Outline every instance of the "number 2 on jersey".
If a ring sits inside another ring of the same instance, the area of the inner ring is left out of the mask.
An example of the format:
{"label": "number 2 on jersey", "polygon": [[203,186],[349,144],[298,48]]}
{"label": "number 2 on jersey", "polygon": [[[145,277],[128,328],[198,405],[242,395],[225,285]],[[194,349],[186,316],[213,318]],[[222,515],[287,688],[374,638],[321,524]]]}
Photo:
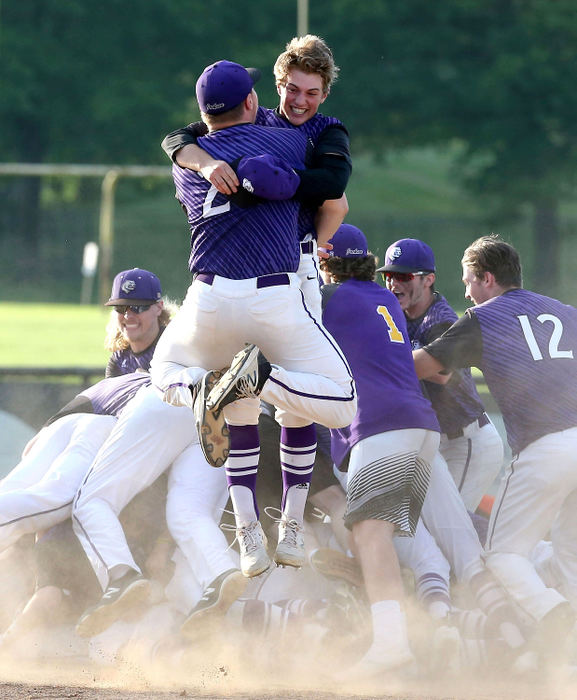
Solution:
{"label": "number 2 on jersey", "polygon": [[[551,322],[553,326],[549,340],[548,349],[550,359],[565,358],[573,359],[573,350],[560,350],[559,345],[563,331],[563,325],[561,320],[556,316],[549,314],[541,314],[536,318],[540,323]],[[543,355],[533,332],[528,316],[524,314],[518,316],[519,321],[527,344],[533,358],[536,361],[543,359]]]}
{"label": "number 2 on jersey", "polygon": [[400,343],[404,343],[404,338],[401,332],[396,325],[387,307],[382,305],[377,307],[377,313],[381,315],[387,325],[388,329],[389,338],[391,342]]}
{"label": "number 2 on jersey", "polygon": [[212,203],[218,193],[218,191],[214,185],[212,185],[208,191],[203,204],[203,217],[206,218],[230,211],[230,201],[222,205],[212,206]]}

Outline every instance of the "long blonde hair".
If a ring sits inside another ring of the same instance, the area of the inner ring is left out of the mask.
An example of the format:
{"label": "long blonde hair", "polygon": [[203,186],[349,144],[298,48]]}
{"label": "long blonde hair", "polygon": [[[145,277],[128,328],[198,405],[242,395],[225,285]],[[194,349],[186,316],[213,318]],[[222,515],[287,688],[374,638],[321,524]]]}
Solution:
{"label": "long blonde hair", "polygon": [[[124,334],[122,329],[119,324],[117,312],[112,308],[105,332],[104,349],[110,352],[121,351],[130,348],[130,344],[128,339]],[[159,329],[167,326],[171,319],[178,309],[178,305],[174,302],[169,300],[163,300],[163,307],[158,317]]]}

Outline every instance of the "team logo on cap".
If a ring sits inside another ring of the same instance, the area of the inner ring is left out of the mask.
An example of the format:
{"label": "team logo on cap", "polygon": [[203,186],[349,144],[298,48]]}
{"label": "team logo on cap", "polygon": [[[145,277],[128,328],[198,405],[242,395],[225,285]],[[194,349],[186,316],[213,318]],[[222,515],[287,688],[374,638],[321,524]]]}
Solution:
{"label": "team logo on cap", "polygon": [[136,286],[136,285],[135,281],[131,280],[127,280],[122,283],[121,288],[122,291],[128,294],[129,293],[135,290]]}
{"label": "team logo on cap", "polygon": [[242,182],[242,187],[247,191],[250,193],[254,193],[254,188],[251,181],[246,178],[244,178]]}
{"label": "team logo on cap", "polygon": [[399,246],[395,246],[389,254],[389,258],[394,259],[399,258],[402,254],[402,250]]}

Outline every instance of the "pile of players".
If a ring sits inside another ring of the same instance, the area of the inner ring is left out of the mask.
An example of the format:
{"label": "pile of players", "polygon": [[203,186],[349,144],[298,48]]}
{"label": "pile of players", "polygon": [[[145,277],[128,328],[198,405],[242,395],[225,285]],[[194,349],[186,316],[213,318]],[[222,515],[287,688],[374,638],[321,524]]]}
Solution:
{"label": "pile of players", "polygon": [[[256,659],[263,639],[291,649],[296,638],[307,663],[321,657],[327,681],[354,683],[412,669],[431,671],[494,667],[521,674],[567,660],[577,592],[573,458],[577,431],[576,360],[577,310],[560,302],[523,289],[518,252],[497,236],[482,237],[466,248],[462,262],[465,296],[475,304],[460,320],[437,290],[433,249],[419,239],[405,238],[389,246],[380,269],[359,228],[342,222],[348,209],[344,192],[351,170],[348,135],[340,121],[317,112],[338,73],[330,49],[316,36],[292,39],[273,68],[281,104],[275,111],[259,107],[255,87],[259,72],[225,60],[206,67],[195,88],[203,121],[171,133],[162,144],[172,159],[176,194],[191,230],[190,285],[182,306],[171,315],[155,274],[139,268],[118,273],[112,287],[107,377],[59,411],[29,444],[19,465],[0,484],[0,547],[35,570],[33,590],[16,616],[5,624],[2,648],[13,654],[33,630],[67,629],[77,652],[108,658],[138,653],[141,663],[186,663],[211,640],[237,635],[243,658]],[[489,519],[474,514],[503,469],[503,444],[475,389],[470,367],[479,367],[502,415],[513,458],[502,477]]]}

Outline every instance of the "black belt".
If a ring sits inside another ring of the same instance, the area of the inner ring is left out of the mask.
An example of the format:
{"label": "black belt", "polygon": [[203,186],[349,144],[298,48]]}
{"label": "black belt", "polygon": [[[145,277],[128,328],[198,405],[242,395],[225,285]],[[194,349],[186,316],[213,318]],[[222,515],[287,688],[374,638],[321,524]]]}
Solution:
{"label": "black belt", "polygon": [[[488,415],[485,411],[473,423],[477,424],[479,428],[481,428],[487,425],[491,422]],[[463,437],[464,433],[464,429],[460,429],[455,431],[445,433],[448,439],[451,440]]]}
{"label": "black belt", "polygon": [[[286,273],[279,273],[275,274],[267,275],[256,278],[256,285],[259,289],[273,286],[288,285],[290,284],[290,276]],[[212,285],[216,275],[213,273],[197,273],[194,278],[208,285]]]}
{"label": "black belt", "polygon": [[314,242],[312,241],[308,241],[304,242],[301,242],[300,245],[301,254],[313,254],[314,250]]}

